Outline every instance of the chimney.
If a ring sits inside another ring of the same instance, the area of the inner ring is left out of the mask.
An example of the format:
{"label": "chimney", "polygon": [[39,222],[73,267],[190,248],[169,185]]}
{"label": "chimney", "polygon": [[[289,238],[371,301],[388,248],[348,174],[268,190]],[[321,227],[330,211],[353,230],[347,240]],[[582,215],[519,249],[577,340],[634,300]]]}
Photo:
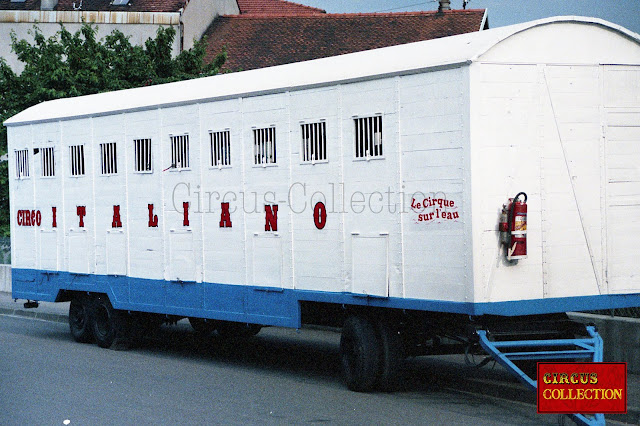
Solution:
{"label": "chimney", "polygon": [[53,10],[57,4],[58,2],[58,0],[41,0],[41,10]]}
{"label": "chimney", "polygon": [[450,0],[439,0],[439,3],[438,12],[441,12],[447,10],[451,10],[450,4]]}

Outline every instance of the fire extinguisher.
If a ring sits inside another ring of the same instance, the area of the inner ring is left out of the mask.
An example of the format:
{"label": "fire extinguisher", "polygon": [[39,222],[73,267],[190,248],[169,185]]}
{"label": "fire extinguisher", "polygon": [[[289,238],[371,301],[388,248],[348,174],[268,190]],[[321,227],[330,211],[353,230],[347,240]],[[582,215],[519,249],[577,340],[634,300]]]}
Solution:
{"label": "fire extinguisher", "polygon": [[[527,256],[526,237],[527,231],[527,204],[526,206],[527,197],[526,193],[520,192],[514,198],[510,198],[507,204],[504,204],[501,212],[499,228],[500,232],[500,243],[507,245],[507,259],[512,260],[525,259]],[[524,196],[524,201],[519,200],[520,196]]]}

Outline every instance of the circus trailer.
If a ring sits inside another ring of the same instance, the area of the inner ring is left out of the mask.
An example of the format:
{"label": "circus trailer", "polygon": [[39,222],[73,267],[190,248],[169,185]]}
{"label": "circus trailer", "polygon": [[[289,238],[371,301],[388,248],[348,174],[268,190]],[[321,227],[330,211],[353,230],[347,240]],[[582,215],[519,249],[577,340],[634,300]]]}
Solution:
{"label": "circus trailer", "polygon": [[461,35],[250,71],[40,103],[8,119],[13,296],[29,303],[70,301],[70,330],[76,340],[108,347],[134,329],[170,319],[188,318],[196,330],[229,338],[247,337],[266,325],[298,328],[309,323],[342,327],[341,360],[347,386],[360,391],[391,386],[398,364],[405,356],[471,351],[488,352],[532,387],[536,381],[521,372],[527,363],[549,358],[602,360],[602,344],[595,330],[568,321],[565,312],[640,306],[640,36],[616,25],[593,18],[559,17]]}

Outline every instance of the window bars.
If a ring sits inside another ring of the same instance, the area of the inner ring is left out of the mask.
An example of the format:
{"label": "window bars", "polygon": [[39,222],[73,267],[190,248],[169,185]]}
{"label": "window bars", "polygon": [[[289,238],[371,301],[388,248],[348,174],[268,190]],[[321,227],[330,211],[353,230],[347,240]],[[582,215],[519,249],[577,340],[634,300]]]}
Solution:
{"label": "window bars", "polygon": [[361,158],[382,157],[383,153],[382,140],[382,115],[375,115],[377,116],[358,118],[354,118],[355,130],[355,154],[356,158]]}
{"label": "window bars", "polygon": [[267,128],[253,129],[254,141],[254,164],[259,165],[276,164],[276,131],[275,127],[269,127]]}
{"label": "window bars", "polygon": [[117,174],[117,160],[116,145],[115,141],[110,143],[106,143],[100,144],[101,162],[101,173],[104,175]]}
{"label": "window bars", "polygon": [[22,150],[15,150],[16,166],[16,177],[19,178],[25,177],[29,177],[29,169],[28,149]]}
{"label": "window bars", "polygon": [[231,166],[230,139],[230,133],[229,129],[224,131],[214,132],[209,132],[211,153],[210,164],[213,167]]}
{"label": "window bars", "polygon": [[84,145],[74,145],[70,147],[70,156],[71,176],[81,176],[85,175]]}
{"label": "window bars", "polygon": [[151,142],[151,139],[134,139],[134,172],[152,172]]}
{"label": "window bars", "polygon": [[302,145],[302,161],[307,162],[326,161],[327,157],[326,148],[326,122],[322,121],[321,122],[311,123],[305,123],[301,124]]}
{"label": "window bars", "polygon": [[55,176],[55,168],[54,147],[45,147],[40,149],[41,156],[42,172],[42,177],[51,177]]}
{"label": "window bars", "polygon": [[180,135],[178,136],[170,136],[171,144],[171,153],[172,167],[178,169],[184,169],[189,168],[189,135]]}

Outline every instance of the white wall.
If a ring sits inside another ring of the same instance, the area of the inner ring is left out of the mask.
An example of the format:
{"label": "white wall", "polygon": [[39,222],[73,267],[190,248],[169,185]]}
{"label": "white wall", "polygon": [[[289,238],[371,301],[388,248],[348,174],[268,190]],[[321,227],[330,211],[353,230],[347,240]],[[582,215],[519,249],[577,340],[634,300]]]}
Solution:
{"label": "white wall", "polygon": [[182,21],[184,25],[184,50],[190,49],[193,46],[194,40],[199,40],[215,18],[221,15],[236,15],[240,13],[236,0],[189,0],[182,15]]}
{"label": "white wall", "polygon": [[[82,273],[121,274],[121,266],[132,277],[275,287],[322,291],[365,293],[370,295],[463,301],[469,299],[469,248],[463,241],[470,230],[467,216],[468,192],[464,182],[468,128],[464,68],[237,99],[10,128],[11,147],[56,145],[56,178],[41,178],[37,166],[28,180],[12,180],[13,209],[40,209],[44,215],[42,227],[13,227],[16,267],[39,268],[51,263],[51,248],[57,243],[58,269]],[[383,158],[355,159],[355,117],[382,116]],[[327,123],[327,162],[303,165],[301,155],[301,123],[322,121]],[[455,201],[456,221],[436,219],[419,223],[417,215],[434,209],[411,210],[412,193]],[[277,164],[264,167],[253,165],[253,128],[276,128]],[[231,168],[210,167],[209,132],[227,129],[231,132]],[[133,173],[133,139],[152,139],[153,174]],[[190,167],[186,170],[171,170],[170,135],[189,135]],[[118,155],[118,175],[101,176],[99,143],[116,142]],[[69,177],[69,145],[85,144],[86,176]],[[278,232],[265,231],[265,204],[278,204]],[[220,228],[221,197],[229,192],[232,228]],[[317,201],[324,201],[327,211],[327,224],[321,231],[314,226],[313,209]],[[199,303],[197,283],[185,287],[171,283],[166,291],[193,292],[193,303]],[[111,226],[114,205],[119,205],[124,227],[114,230]],[[148,204],[153,204],[159,221],[159,228],[148,228]],[[51,207],[59,206],[57,231],[50,229]],[[85,227],[79,228],[76,208],[86,206]],[[145,289],[132,282],[130,289],[132,297],[145,297]],[[182,202],[189,202],[189,226],[183,226]],[[33,251],[41,253],[39,260],[27,254]],[[39,157],[30,154],[31,163],[36,164]]]}
{"label": "white wall", "polygon": [[[468,100],[468,69],[464,67],[410,76],[401,79],[399,96],[402,163],[402,189],[406,195],[404,202],[408,213],[402,216],[403,258],[406,297],[462,301],[473,300],[471,257],[470,198],[468,172],[469,153]],[[424,194],[425,198],[447,199],[454,202],[453,208],[411,208],[412,194]],[[455,220],[443,219],[436,216],[427,221],[419,221],[418,215],[436,213],[436,209],[459,215]]]}
{"label": "white wall", "polygon": [[[640,49],[636,43],[604,27],[579,24],[540,26],[515,35],[491,49],[471,66],[471,130],[474,239],[476,301],[493,301],[637,292],[640,288],[636,258],[639,253],[631,241],[640,231],[638,224],[637,197],[640,179],[636,172],[637,143],[640,137],[635,129],[640,108],[639,66],[602,66],[601,63],[640,63]],[[528,194],[527,259],[512,263],[505,261],[504,250],[498,242],[498,219],[502,204],[522,190]]]}
{"label": "white wall", "polygon": [[60,28],[58,21],[62,21],[67,30],[73,33],[81,28],[80,18],[84,17],[87,22],[97,22],[98,38],[102,38],[117,29],[129,37],[132,45],[143,45],[148,38],[155,38],[158,27],[174,25],[176,29],[176,36],[173,43],[172,50],[173,55],[177,55],[180,51],[179,13],[155,14],[151,13],[145,14],[139,13],[123,14],[95,12],[91,14],[82,15],[77,12],[68,12],[59,18],[54,12],[48,12],[50,20],[42,20],[38,10],[33,12],[34,16],[20,16],[21,20],[16,22],[17,16],[7,16],[6,12],[0,12],[0,57],[4,58],[15,72],[21,72],[23,68],[22,63],[18,61],[17,57],[11,50],[11,32],[15,33],[18,40],[24,39],[33,43],[33,36],[28,33],[33,31],[34,23],[37,19],[37,25],[45,37],[53,36]]}

